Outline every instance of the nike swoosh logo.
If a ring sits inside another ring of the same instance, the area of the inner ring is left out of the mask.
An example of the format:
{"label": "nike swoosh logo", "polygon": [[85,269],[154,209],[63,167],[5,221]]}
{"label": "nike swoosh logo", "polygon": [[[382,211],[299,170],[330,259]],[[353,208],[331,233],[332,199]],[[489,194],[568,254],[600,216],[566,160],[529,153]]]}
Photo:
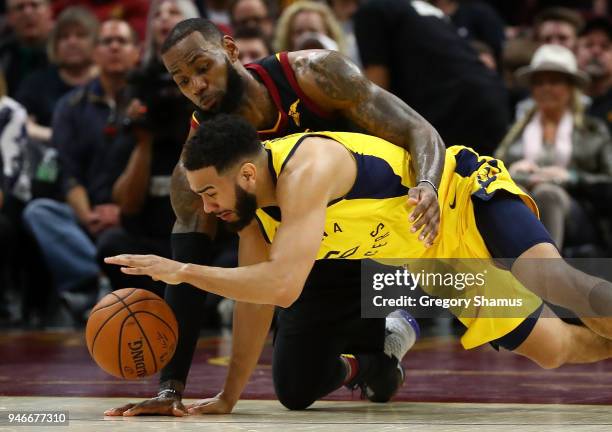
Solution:
{"label": "nike swoosh logo", "polygon": [[453,200],[449,205],[451,209],[455,209],[456,205],[456,193]]}

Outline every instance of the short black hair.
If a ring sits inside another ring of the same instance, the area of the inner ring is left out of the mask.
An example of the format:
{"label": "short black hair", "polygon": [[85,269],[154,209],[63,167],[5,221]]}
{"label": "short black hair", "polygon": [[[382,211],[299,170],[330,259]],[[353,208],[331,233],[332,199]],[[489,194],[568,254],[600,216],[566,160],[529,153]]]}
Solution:
{"label": "short black hair", "polygon": [[261,40],[265,47],[267,51],[267,55],[273,54],[273,49],[272,44],[269,38],[264,34],[260,28],[256,27],[243,26],[239,26],[234,29],[233,40],[244,39],[249,40],[256,39]]}
{"label": "short black hair", "polygon": [[164,54],[171,48],[179,42],[194,32],[199,32],[205,39],[207,41],[222,46],[223,34],[213,22],[204,18],[191,18],[182,21],[175,25],[165,40],[161,47],[161,54]]}
{"label": "short black hair", "polygon": [[533,24],[535,31],[535,36],[539,38],[539,31],[540,27],[544,22],[553,21],[559,21],[567,23],[575,29],[576,34],[578,34],[585,23],[579,13],[571,9],[563,7],[554,7],[550,7],[542,10],[535,16]]}
{"label": "short black hair", "polygon": [[587,21],[580,34],[581,37],[596,31],[600,31],[607,34],[608,39],[612,40],[612,21],[604,17],[597,17]]}
{"label": "short black hair", "polygon": [[185,145],[182,155],[182,162],[185,169],[193,171],[212,166],[220,173],[244,160],[257,155],[263,148],[254,127],[243,118],[232,114],[219,114],[200,124],[196,133]]}
{"label": "short black hair", "polygon": [[[237,6],[242,0],[231,0],[227,9],[229,13],[230,17],[230,18],[233,22],[234,19],[234,11]],[[270,6],[269,1],[265,0],[258,0],[262,3],[266,10],[268,18],[269,16],[270,18]]]}

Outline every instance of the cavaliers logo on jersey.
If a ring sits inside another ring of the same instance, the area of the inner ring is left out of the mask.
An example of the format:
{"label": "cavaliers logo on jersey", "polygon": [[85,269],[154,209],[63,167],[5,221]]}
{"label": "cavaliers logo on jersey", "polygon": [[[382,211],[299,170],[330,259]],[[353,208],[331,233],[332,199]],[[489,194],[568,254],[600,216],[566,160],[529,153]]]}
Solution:
{"label": "cavaliers logo on jersey", "polygon": [[290,105],[290,108],[288,114],[293,120],[295,124],[299,127],[300,125],[300,114],[297,109],[297,107],[301,99],[297,99],[294,103]]}

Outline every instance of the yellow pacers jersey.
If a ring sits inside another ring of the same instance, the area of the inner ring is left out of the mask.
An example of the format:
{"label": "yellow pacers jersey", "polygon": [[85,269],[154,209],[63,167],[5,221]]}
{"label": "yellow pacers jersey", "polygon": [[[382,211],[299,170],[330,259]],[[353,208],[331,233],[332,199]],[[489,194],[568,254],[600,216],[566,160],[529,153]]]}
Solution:
{"label": "yellow pacers jersey", "polygon": [[[459,258],[490,258],[489,253],[476,225],[471,197],[475,195],[485,198],[497,190],[502,189],[519,196],[537,215],[537,208],[532,199],[515,184],[501,161],[479,155],[468,147],[454,146],[446,150],[445,166],[439,189],[441,220],[439,235],[431,248],[425,248],[416,234],[410,232],[409,215],[414,207],[407,205],[408,190],[417,183],[408,152],[380,138],[362,134],[342,132],[319,132],[314,134],[296,134],[263,143],[271,156],[270,168],[276,178],[302,141],[309,136],[326,136],[345,146],[351,153],[357,165],[357,173],[354,185],[346,196],[329,203],[326,215],[325,229],[317,259]],[[460,318],[468,328],[462,339],[463,346],[470,348],[505,335],[521,323],[523,318]],[[257,219],[268,242],[272,242],[282,217],[278,208],[257,209]],[[525,317],[539,307],[541,301],[524,288],[514,286],[510,289],[521,291],[520,296],[529,300],[523,312]]]}

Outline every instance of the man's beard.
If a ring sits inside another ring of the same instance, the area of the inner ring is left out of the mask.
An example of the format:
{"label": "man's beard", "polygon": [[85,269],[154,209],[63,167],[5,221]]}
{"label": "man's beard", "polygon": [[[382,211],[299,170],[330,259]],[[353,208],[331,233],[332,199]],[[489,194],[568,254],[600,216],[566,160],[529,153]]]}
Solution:
{"label": "man's beard", "polygon": [[235,186],[236,199],[235,212],[237,220],[232,222],[225,222],[228,229],[233,232],[238,232],[250,224],[254,218],[258,207],[255,195],[246,191],[237,184]]}
{"label": "man's beard", "polygon": [[238,108],[242,100],[245,85],[239,73],[226,57],[227,81],[226,90],[219,104],[209,111],[205,111],[198,107],[198,116],[201,121],[205,121],[220,113],[234,113]]}
{"label": "man's beard", "polygon": [[599,59],[593,57],[589,62],[584,68],[585,72],[589,75],[592,80],[598,80],[606,77],[607,73],[606,69]]}

